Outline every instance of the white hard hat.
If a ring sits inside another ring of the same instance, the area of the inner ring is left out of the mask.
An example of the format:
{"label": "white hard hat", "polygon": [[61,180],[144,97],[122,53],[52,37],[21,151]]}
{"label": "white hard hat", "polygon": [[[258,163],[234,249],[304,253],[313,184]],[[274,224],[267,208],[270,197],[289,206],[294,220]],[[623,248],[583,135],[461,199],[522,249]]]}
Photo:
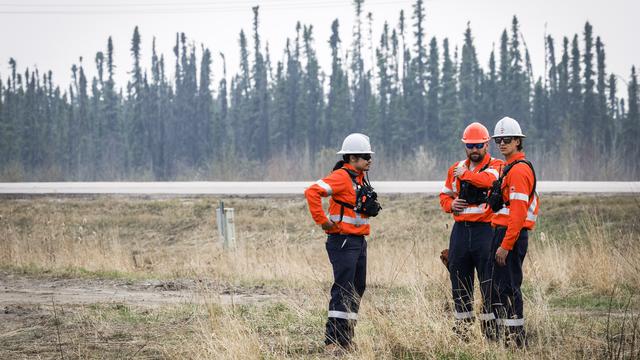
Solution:
{"label": "white hard hat", "polygon": [[372,154],[374,153],[371,148],[369,137],[363,134],[359,133],[352,133],[345,138],[342,145],[342,149],[336,154]]}
{"label": "white hard hat", "polygon": [[522,132],[520,126],[518,122],[512,118],[508,117],[504,117],[500,120],[499,120],[495,126],[493,137],[491,138],[512,136],[515,137],[522,137],[522,138],[526,137]]}

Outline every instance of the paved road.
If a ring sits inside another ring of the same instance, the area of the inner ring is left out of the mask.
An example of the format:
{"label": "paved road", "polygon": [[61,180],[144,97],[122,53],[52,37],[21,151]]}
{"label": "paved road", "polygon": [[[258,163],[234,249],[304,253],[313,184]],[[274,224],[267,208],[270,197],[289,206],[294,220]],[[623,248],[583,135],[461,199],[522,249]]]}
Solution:
{"label": "paved road", "polygon": [[[202,194],[225,195],[273,195],[302,194],[305,188],[312,182],[307,182],[51,182],[29,183],[0,183],[0,194],[126,194],[151,195],[174,194],[197,195]],[[640,182],[576,182],[542,181],[538,183],[538,192],[545,193],[640,193]],[[439,181],[376,181],[372,183],[379,194],[409,194],[413,193],[428,194],[436,194],[440,192],[443,183]]]}

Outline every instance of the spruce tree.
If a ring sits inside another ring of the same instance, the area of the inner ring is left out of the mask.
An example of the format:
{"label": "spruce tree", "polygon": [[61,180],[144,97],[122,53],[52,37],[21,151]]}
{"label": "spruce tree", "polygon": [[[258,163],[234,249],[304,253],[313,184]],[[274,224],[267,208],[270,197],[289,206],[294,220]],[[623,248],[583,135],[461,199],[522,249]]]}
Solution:
{"label": "spruce tree", "polygon": [[319,77],[319,66],[315,51],[313,47],[313,27],[310,25],[304,27],[303,35],[304,49],[306,60],[306,70],[304,74],[304,91],[305,103],[304,112],[307,118],[307,144],[311,157],[312,164],[314,163],[320,144],[318,134],[322,121],[322,111],[324,106],[323,97],[323,92]]}
{"label": "spruce tree", "polygon": [[478,98],[478,84],[480,83],[479,68],[475,48],[473,44],[473,39],[469,22],[464,36],[464,43],[462,49],[460,69],[459,92],[459,97],[461,112],[461,116],[464,123],[468,124],[472,122],[480,120],[477,113],[479,105]]}
{"label": "spruce tree", "polygon": [[612,147],[613,133],[614,129],[612,117],[610,117],[608,108],[607,107],[607,80],[604,45],[599,35],[596,39],[597,75],[597,106],[597,122],[593,125],[596,130],[595,137],[597,141],[596,143],[601,145],[602,151],[607,154],[610,153]]}
{"label": "spruce tree", "polygon": [[406,45],[406,21],[404,11],[401,11],[400,14],[398,27],[402,44],[402,75],[400,80],[401,84],[401,93],[399,101],[397,103],[400,110],[398,113],[399,117],[399,127],[395,141],[398,146],[399,153],[409,153],[415,149],[415,135],[412,130],[416,128],[416,119],[411,110],[411,104],[416,102],[410,97],[415,94],[414,87],[415,83],[411,66],[413,63],[410,50]]}
{"label": "spruce tree", "polygon": [[223,73],[218,85],[218,89],[217,93],[216,106],[217,111],[214,116],[214,122],[212,130],[213,154],[213,159],[219,164],[222,162],[231,143],[228,135],[228,117],[229,109],[228,98],[227,77],[226,62],[225,55],[220,51],[220,55],[222,62]]}
{"label": "spruce tree", "polygon": [[548,35],[545,40],[545,44],[547,51],[547,57],[545,60],[548,67],[548,72],[546,75],[547,77],[549,90],[551,94],[556,94],[558,91],[558,73],[556,57],[554,40],[551,35]]}
{"label": "spruce tree", "polygon": [[555,101],[556,116],[560,119],[562,127],[568,129],[568,123],[569,119],[568,116],[570,108],[569,101],[569,80],[570,76],[569,67],[569,41],[567,37],[564,37],[563,42],[563,50],[561,60],[558,69],[558,89],[557,96],[554,97]]}
{"label": "spruce tree", "polygon": [[287,144],[285,137],[287,133],[288,117],[287,100],[286,96],[287,92],[287,81],[285,71],[285,64],[281,61],[277,61],[274,83],[272,87],[273,104],[272,108],[273,114],[272,119],[273,119],[270,138],[272,142],[272,153],[277,154],[281,154],[285,152]]}
{"label": "spruce tree", "polygon": [[92,82],[91,117],[93,121],[92,128],[91,141],[93,152],[91,162],[94,168],[94,174],[101,178],[104,176],[104,156],[106,145],[105,123],[104,116],[105,112],[104,105],[104,56],[103,52],[98,51],[95,57],[95,61],[98,78],[94,78]]}
{"label": "spruce tree", "polygon": [[612,152],[618,147],[617,135],[620,133],[621,127],[619,123],[620,117],[618,105],[617,88],[617,79],[615,74],[611,74],[609,77],[608,88],[608,116],[612,122],[612,135],[611,133],[612,141]]}
{"label": "spruce tree", "polygon": [[547,90],[543,84],[542,78],[538,78],[534,87],[534,91],[532,109],[532,123],[537,132],[533,133],[537,150],[547,149],[552,145],[547,142],[551,139],[545,135],[550,126],[549,121],[549,98]]}
{"label": "spruce tree", "polygon": [[[460,130],[462,127],[462,122],[460,118],[460,113],[457,88],[456,87],[456,78],[455,65],[451,58],[449,48],[449,41],[446,37],[443,42],[443,49],[442,86],[442,91],[440,109],[441,111],[440,116],[442,125],[441,130],[440,148],[442,149],[442,154],[452,154],[456,154],[459,147],[457,142],[449,140],[459,137]],[[445,160],[452,160],[451,155]]]}
{"label": "spruce tree", "polygon": [[509,83],[508,87],[510,94],[510,103],[507,109],[508,115],[513,117],[522,123],[527,125],[530,113],[529,104],[529,85],[528,76],[523,66],[523,61],[519,37],[520,37],[519,22],[515,15],[512,20],[511,39],[509,47],[509,60],[510,64],[509,75]]}
{"label": "spruce tree", "polygon": [[242,157],[249,156],[247,149],[248,136],[250,129],[253,125],[249,123],[250,115],[250,111],[249,107],[250,101],[250,72],[249,55],[247,41],[244,31],[242,29],[239,36],[240,54],[240,71],[235,78],[235,91],[233,91],[233,97],[231,110],[233,135],[235,140],[235,152]]}
{"label": "spruce tree", "polygon": [[211,70],[212,58],[210,50],[203,46],[202,53],[202,57],[200,63],[200,76],[199,81],[197,106],[198,110],[196,127],[198,143],[195,162],[201,166],[212,157],[213,147],[212,141],[213,135],[212,131],[213,123],[213,99],[211,91]]}
{"label": "spruce tree", "polygon": [[433,37],[430,42],[429,48],[430,47],[428,60],[427,63],[427,77],[428,81],[427,104],[427,122],[431,125],[430,138],[430,144],[436,144],[440,138],[440,132],[438,131],[442,125],[440,118],[440,93],[441,89],[440,84],[440,61],[438,45],[435,37]]}
{"label": "spruce tree", "polygon": [[508,115],[511,111],[513,94],[510,88],[511,74],[510,69],[510,65],[509,40],[506,28],[502,33],[500,43],[500,53],[499,51],[500,62],[498,76],[499,80],[498,82],[499,90],[498,92],[500,101],[498,103],[498,108],[499,118]]}
{"label": "spruce tree", "polygon": [[430,129],[432,124],[427,123],[426,112],[426,68],[427,56],[424,38],[425,38],[425,32],[424,27],[425,17],[424,0],[417,0],[413,6],[413,11],[415,46],[415,55],[413,58],[413,73],[411,76],[416,80],[410,102],[412,109],[409,115],[416,118],[415,138],[414,142],[418,145],[423,144],[427,138]]}
{"label": "spruce tree", "polygon": [[[561,123],[561,115],[564,110],[561,104],[563,102],[562,97],[566,97],[565,87],[561,96],[560,85],[560,80],[561,64],[557,62],[555,42],[552,36],[548,35],[545,40],[546,51],[547,55],[545,61],[547,71],[546,78],[546,86],[549,98],[549,115],[548,126],[545,128],[539,128],[538,134],[543,138],[546,145],[546,151],[557,151],[557,147],[558,143],[557,138],[551,135]],[[566,85],[566,81],[562,84]]]}
{"label": "spruce tree", "polygon": [[270,157],[269,140],[269,97],[267,89],[267,70],[262,53],[259,32],[259,6],[253,7],[254,19],[253,23],[254,33],[254,56],[253,79],[254,83],[253,98],[253,108],[251,122],[247,129],[250,130],[248,137],[254,146],[252,157],[265,161]]}
{"label": "spruce tree", "polygon": [[580,53],[578,43],[578,36],[575,35],[572,42],[571,55],[569,95],[569,104],[570,108],[569,115],[569,122],[572,135],[569,139],[571,142],[578,143],[579,136],[581,133],[580,128],[582,124],[581,120],[583,115],[583,99],[581,77],[581,65]]}
{"label": "spruce tree", "polygon": [[[301,100],[301,85],[302,81],[301,77],[302,67],[300,61],[299,41],[297,37],[293,49],[290,49],[288,45],[286,50],[287,66],[287,88],[286,92],[287,112],[287,117],[288,123],[286,127],[286,135],[285,137],[287,145],[285,151],[290,151],[299,150],[302,145],[302,141],[305,137],[303,125],[299,123],[299,118],[303,112],[300,108]],[[299,26],[295,27],[298,31]]]}
{"label": "spruce tree", "polygon": [[392,32],[391,42],[392,46],[392,63],[393,63],[391,92],[389,102],[389,118],[391,130],[389,134],[388,144],[390,145],[390,152],[393,156],[401,151],[402,139],[407,138],[406,133],[403,126],[406,122],[406,109],[404,105],[404,97],[402,92],[403,84],[403,80],[400,69],[402,65],[402,58],[404,54],[400,45],[401,37],[395,28]]}
{"label": "spruce tree", "polygon": [[147,103],[149,104],[151,117],[150,132],[152,135],[150,140],[152,169],[155,178],[159,180],[165,180],[169,179],[171,170],[168,151],[170,141],[169,130],[173,120],[172,116],[171,105],[172,101],[170,87],[167,83],[164,66],[164,57],[157,54],[155,44],[155,37],[152,46],[152,82],[151,89],[148,93],[148,98]]}
{"label": "spruce tree", "polygon": [[378,108],[376,121],[371,132],[376,142],[380,144],[386,149],[389,144],[389,134],[391,129],[389,125],[390,119],[389,101],[390,101],[393,76],[390,72],[394,70],[390,66],[391,57],[389,40],[389,27],[387,22],[385,22],[379,44],[379,46],[376,50],[378,85]]}
{"label": "spruce tree", "polygon": [[78,173],[81,166],[79,157],[80,153],[80,141],[82,134],[82,118],[78,96],[75,95],[79,93],[78,67],[74,63],[71,68],[73,83],[70,87],[69,92],[70,100],[73,110],[70,115],[68,122],[68,157],[68,171],[72,174],[73,178],[78,179],[79,175]]}
{"label": "spruce tree", "polygon": [[362,5],[365,0],[354,0],[355,12],[356,19],[354,27],[352,51],[352,62],[351,66],[352,78],[353,107],[354,127],[351,131],[364,132],[367,121],[367,106],[368,100],[366,96],[367,92],[367,88],[364,65],[364,61],[362,55]]}
{"label": "spruce tree", "polygon": [[[623,138],[622,140],[625,145],[624,149],[625,155],[632,159],[637,159],[640,155],[640,146],[638,140],[640,136],[640,118],[638,92],[638,82],[635,65],[631,70],[631,76],[628,85],[628,101],[627,105],[628,109],[625,120],[625,125],[623,128]],[[629,171],[635,178],[638,175],[637,162],[630,162]]]}
{"label": "spruce tree", "polygon": [[10,140],[10,135],[9,131],[10,127],[8,123],[8,117],[6,113],[6,99],[9,95],[8,94],[9,92],[4,88],[1,77],[0,80],[0,154],[2,154],[0,157],[0,168],[6,167],[8,160],[8,154],[12,149],[9,148]]}
{"label": "spruce tree", "polygon": [[481,90],[479,107],[478,112],[478,121],[485,123],[493,122],[500,118],[500,114],[499,110],[500,105],[499,96],[499,82],[498,73],[494,50],[491,51],[489,61],[489,69],[487,74],[481,77]]}
{"label": "spruce tree", "polygon": [[26,69],[24,76],[25,81],[24,100],[23,104],[24,108],[22,117],[20,135],[22,139],[22,148],[20,162],[30,168],[36,164],[37,140],[37,105],[35,83],[33,73]]}
{"label": "spruce tree", "polygon": [[104,108],[106,148],[104,157],[105,159],[105,170],[107,178],[116,178],[118,173],[122,173],[124,158],[124,145],[122,141],[122,134],[120,120],[120,111],[121,105],[115,87],[114,75],[116,67],[113,60],[114,54],[113,42],[111,37],[109,37],[107,47],[107,79],[104,90],[104,99],[105,103]]}
{"label": "spruce tree", "polygon": [[350,110],[351,97],[349,92],[347,75],[344,70],[340,50],[339,22],[336,18],[332,24],[331,28],[332,34],[329,40],[329,45],[331,49],[331,55],[332,59],[331,68],[331,73],[329,79],[329,88],[327,98],[326,116],[326,121],[324,140],[324,144],[331,146],[335,146],[335,142],[348,131],[353,128]]}
{"label": "spruce tree", "polygon": [[141,38],[137,26],[135,26],[130,49],[133,60],[133,67],[131,73],[132,77],[128,91],[130,95],[128,99],[130,110],[127,119],[127,128],[129,155],[130,169],[133,175],[140,174],[146,170],[145,168],[148,164],[147,160],[148,148],[148,137],[146,124],[144,123],[143,108],[144,95],[143,92],[144,86],[141,65]]}
{"label": "spruce tree", "polygon": [[593,62],[593,41],[592,26],[587,22],[584,28],[584,54],[583,52],[584,68],[583,77],[584,81],[583,104],[583,115],[580,119],[580,128],[584,146],[580,152],[593,159],[596,154],[593,144],[600,144],[601,134],[598,136],[593,132],[594,128],[599,130],[603,120],[599,117],[598,106],[595,89]]}

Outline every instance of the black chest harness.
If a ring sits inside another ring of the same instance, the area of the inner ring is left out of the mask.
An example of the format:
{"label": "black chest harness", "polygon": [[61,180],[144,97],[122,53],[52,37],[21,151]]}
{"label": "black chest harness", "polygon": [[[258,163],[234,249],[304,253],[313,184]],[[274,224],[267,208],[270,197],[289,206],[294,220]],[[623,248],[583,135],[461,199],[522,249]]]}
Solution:
{"label": "black chest harness", "polygon": [[494,181],[490,191],[488,197],[487,203],[491,208],[493,212],[497,212],[505,206],[509,206],[509,201],[505,202],[502,195],[502,186],[503,180],[511,169],[513,168],[513,166],[519,163],[524,163],[528,165],[533,173],[534,179],[533,189],[529,195],[529,199],[533,196],[536,190],[537,180],[535,172],[533,165],[529,161],[524,159],[520,159],[515,161],[504,168],[502,174],[498,180]]}
{"label": "black chest harness", "polygon": [[340,220],[337,222],[342,222],[344,215],[344,211],[345,207],[352,209],[357,213],[373,217],[377,216],[382,207],[377,200],[377,194],[373,189],[368,179],[368,174],[363,179],[363,184],[361,185],[357,183],[357,173],[345,168],[340,169],[347,172],[352,181],[356,196],[355,200],[355,204],[352,204],[334,199],[335,202],[341,205],[340,216]]}
{"label": "black chest harness", "polygon": [[[468,181],[460,180],[460,189],[458,197],[466,201],[470,205],[479,205],[487,202],[487,198],[488,188],[480,188],[475,186]],[[478,174],[479,173],[487,169],[492,160],[491,157],[489,162],[479,170]]]}

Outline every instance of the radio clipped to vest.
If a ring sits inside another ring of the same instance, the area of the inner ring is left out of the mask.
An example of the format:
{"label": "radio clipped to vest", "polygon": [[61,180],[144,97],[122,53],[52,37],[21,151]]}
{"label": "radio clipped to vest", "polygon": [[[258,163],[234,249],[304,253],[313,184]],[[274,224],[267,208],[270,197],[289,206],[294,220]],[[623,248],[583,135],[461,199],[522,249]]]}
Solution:
{"label": "radio clipped to vest", "polygon": [[506,176],[513,166],[519,163],[524,163],[528,165],[531,169],[533,173],[534,178],[534,182],[532,191],[529,197],[533,196],[536,190],[536,183],[537,181],[535,171],[531,162],[522,159],[514,162],[510,164],[505,167],[502,174],[498,180],[494,181],[490,191],[488,195],[487,203],[491,208],[493,212],[497,212],[501,210],[505,205],[509,205],[508,201],[505,203],[503,199],[502,192],[502,186],[503,180]]}
{"label": "radio clipped to vest", "polygon": [[344,215],[344,208],[347,207],[352,209],[357,213],[366,215],[370,217],[374,217],[378,215],[379,212],[382,208],[380,204],[377,200],[377,193],[375,192],[368,179],[368,174],[363,180],[363,184],[359,185],[356,180],[357,174],[345,168],[341,168],[348,173],[355,187],[356,198],[355,204],[352,204],[333,199],[335,202],[341,205],[340,219],[340,223]]}
{"label": "radio clipped to vest", "polygon": [[[489,189],[483,188],[479,188],[467,181],[461,180],[460,183],[460,187],[459,198],[464,200],[470,205],[478,205],[483,204],[487,202],[487,194]],[[489,166],[488,162],[479,172],[486,170]]]}

